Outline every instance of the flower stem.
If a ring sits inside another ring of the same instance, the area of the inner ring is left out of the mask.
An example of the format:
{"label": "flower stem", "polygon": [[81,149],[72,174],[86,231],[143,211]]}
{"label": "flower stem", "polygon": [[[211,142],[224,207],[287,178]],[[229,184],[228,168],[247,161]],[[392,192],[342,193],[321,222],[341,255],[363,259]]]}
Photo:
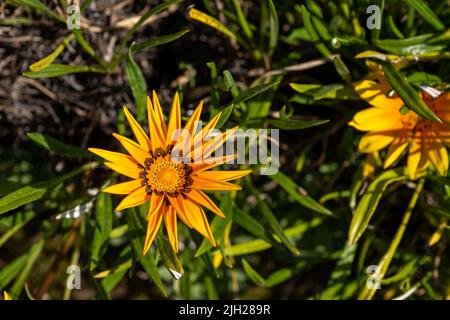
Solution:
{"label": "flower stem", "polygon": [[[385,275],[401,241],[405,232],[408,223],[411,217],[414,208],[416,204],[420,194],[423,188],[425,180],[422,177],[419,181],[411,198],[407,208],[404,214],[400,225],[390,245],[388,250],[385,254],[380,261],[378,265],[378,280],[381,281]],[[373,297],[377,289],[375,288],[369,288],[366,284],[357,299],[364,300],[371,300]]]}

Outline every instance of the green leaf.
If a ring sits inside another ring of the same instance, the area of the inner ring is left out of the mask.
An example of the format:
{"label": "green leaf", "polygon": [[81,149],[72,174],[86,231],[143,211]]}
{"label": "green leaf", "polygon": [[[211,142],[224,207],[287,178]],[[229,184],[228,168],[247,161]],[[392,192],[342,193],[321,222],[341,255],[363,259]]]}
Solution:
{"label": "green leaf", "polygon": [[59,20],[63,19],[61,18],[54,12],[40,1],[38,0],[14,0],[15,3],[22,5],[26,7],[31,8],[38,11],[39,12],[44,13],[58,20]]}
{"label": "green leaf", "polygon": [[172,247],[169,241],[165,235],[159,235],[158,242],[157,242],[160,254],[163,262],[167,269],[174,278],[176,280],[182,277],[184,273],[183,267]]}
{"label": "green leaf", "polygon": [[236,105],[244,102],[276,86],[281,82],[279,81],[275,81],[277,82],[273,82],[266,84],[259,85],[252,88],[250,88],[242,92],[233,99],[231,103],[232,104]]}
{"label": "green leaf", "polygon": [[255,284],[259,286],[263,286],[265,282],[265,279],[255,270],[251,266],[245,259],[242,259],[243,267],[244,270],[247,275]]}
{"label": "green leaf", "polygon": [[388,62],[383,61],[382,64],[385,75],[392,87],[402,100],[408,108],[412,110],[418,114],[430,120],[442,123],[442,122],[419,96],[417,92],[414,89],[408,82],[402,73],[396,69]]}
{"label": "green leaf", "polygon": [[331,211],[326,208],[316,201],[310,197],[305,195],[301,195],[298,191],[298,185],[288,177],[280,171],[274,175],[268,176],[275,181],[293,197],[298,203],[307,208],[314,211],[328,216],[332,216]]}
{"label": "green leaf", "polygon": [[51,180],[46,181],[38,183],[23,187],[8,194],[0,198],[0,215],[6,212],[10,211],[19,207],[23,205],[40,199],[45,193],[47,189],[51,188],[60,183],[72,177],[96,166],[96,163],[88,163],[66,174]]}
{"label": "green leaf", "polygon": [[87,53],[98,61],[102,63],[104,63],[104,61],[99,57],[97,55],[95,51],[92,47],[87,41],[84,37],[81,29],[72,29],[72,32],[76,39],[78,43],[86,52]]}
{"label": "green leaf", "polygon": [[160,277],[158,270],[157,263],[151,251],[148,251],[146,255],[142,255],[144,243],[143,240],[145,236],[145,231],[137,215],[138,213],[136,209],[127,210],[127,220],[129,231],[131,245],[133,249],[135,255],[143,268],[149,277],[160,291],[163,295],[167,297],[167,293],[165,288]]}
{"label": "green leaf", "polygon": [[358,204],[352,219],[348,234],[348,244],[355,244],[363,234],[367,227],[371,218],[372,217],[385,190],[389,185],[395,182],[404,180],[406,179],[405,168],[398,168],[396,169],[388,170],[379,175],[370,185]]}
{"label": "green leaf", "polygon": [[311,21],[311,15],[307,8],[303,5],[302,6],[302,12],[303,22],[305,27],[308,32],[309,36],[311,40],[314,44],[316,48],[324,57],[329,58],[332,54],[331,52],[328,48],[323,42],[320,38],[313,25]]}
{"label": "green leaf", "polygon": [[266,228],[257,220],[244,211],[236,207],[234,207],[235,213],[233,216],[233,221],[256,237],[266,241],[267,242],[274,242],[271,240],[266,232]]}
{"label": "green leaf", "polygon": [[31,247],[28,253],[26,262],[18,277],[11,288],[9,293],[13,299],[18,299],[23,289],[25,283],[30,273],[33,269],[33,267],[41,252],[43,248],[45,243],[44,239],[41,239]]}
{"label": "green leaf", "polygon": [[77,73],[91,72],[104,73],[105,71],[101,68],[90,66],[75,66],[59,64],[51,64],[45,68],[38,71],[23,72],[24,76],[32,78],[46,78],[57,77],[63,75]]}
{"label": "green leaf", "polygon": [[437,39],[433,38],[433,34],[427,34],[403,39],[392,39],[374,40],[373,42],[375,46],[387,52],[399,55],[419,55],[425,53],[443,50],[447,46],[439,44],[432,44],[431,42]]}
{"label": "green leaf", "polygon": [[[218,243],[222,239],[227,226],[232,221],[233,213],[233,209],[232,205],[233,201],[230,193],[227,193],[222,195],[220,207],[221,211],[225,214],[225,219],[219,216],[215,216],[211,224],[211,230],[213,234],[214,238]],[[209,250],[212,246],[210,242],[205,238],[204,238],[200,246],[195,254],[195,257],[198,257]]]}
{"label": "green leaf", "polygon": [[283,230],[277,219],[266,202],[261,200],[261,192],[252,185],[251,180],[247,179],[249,181],[249,185],[251,193],[255,196],[258,202],[257,206],[261,212],[262,216],[269,227],[279,238],[281,242],[285,247],[285,248],[291,252],[295,255],[299,255],[300,253],[298,249],[295,246],[289,239],[283,231]]}
{"label": "green leaf", "polygon": [[445,28],[445,26],[439,19],[435,14],[431,8],[422,0],[407,0],[408,4],[412,6],[424,19],[424,20],[432,26],[437,30],[442,32]]}
{"label": "green leaf", "polygon": [[68,44],[73,40],[74,36],[73,34],[68,35],[63,41],[51,54],[35,63],[29,66],[30,70],[34,71],[38,71],[43,69],[50,65],[63,51]]}
{"label": "green leaf", "polygon": [[185,29],[178,32],[172,34],[156,37],[152,39],[138,43],[129,48],[131,49],[133,54],[138,53],[146,49],[151,48],[169,43],[174,41],[178,39],[190,31],[191,30]]}
{"label": "green leaf", "polygon": [[276,47],[278,42],[279,26],[277,11],[274,4],[272,0],[268,0],[269,12],[269,55],[272,55]]}
{"label": "green leaf", "polygon": [[217,129],[219,129],[223,127],[228,120],[231,115],[235,105],[233,103],[222,110],[222,113],[216,126]]}
{"label": "green leaf", "polygon": [[71,157],[91,157],[92,155],[87,151],[83,149],[73,146],[64,143],[47,135],[39,133],[34,132],[30,133],[27,133],[28,138],[41,147],[47,150],[52,151],[59,155]]}
{"label": "green leaf", "polygon": [[[330,121],[328,120],[304,120],[284,119],[267,119],[266,121],[271,127],[286,130],[294,130],[305,129],[311,127],[318,126],[326,123]],[[251,119],[248,120],[251,121]]]}
{"label": "green leaf", "polygon": [[233,4],[236,11],[237,19],[246,37],[250,40],[252,40],[253,34],[243,11],[239,0],[232,0]]}
{"label": "green leaf", "polygon": [[0,272],[0,291],[2,291],[14,278],[24,267],[27,261],[28,255],[28,253],[24,254],[10,262],[5,266],[4,266]]}
{"label": "green leaf", "polygon": [[132,52],[133,44],[128,51],[128,55],[125,67],[128,81],[136,104],[137,116],[137,120],[140,122],[144,121],[146,116],[146,106],[147,86],[146,81],[144,77],[140,68],[134,60],[131,52]]}
{"label": "green leaf", "polygon": [[93,270],[98,264],[101,260],[106,250],[108,244],[113,222],[113,212],[111,196],[109,194],[101,192],[97,197],[95,213],[95,227],[93,240],[91,248],[91,252],[90,269]]}
{"label": "green leaf", "polygon": [[[266,250],[272,247],[273,245],[266,241],[259,239],[255,240],[252,240],[234,245],[230,247],[225,248],[226,255],[233,256],[245,255],[254,253]],[[317,217],[309,221],[305,221],[298,224],[292,227],[285,229],[284,231],[287,237],[292,238],[301,236],[305,232],[312,230],[321,224],[323,221],[321,217]]]}
{"label": "green leaf", "polygon": [[273,287],[286,281],[293,277],[293,271],[289,268],[283,268],[274,272],[267,278],[265,283],[265,287]]}

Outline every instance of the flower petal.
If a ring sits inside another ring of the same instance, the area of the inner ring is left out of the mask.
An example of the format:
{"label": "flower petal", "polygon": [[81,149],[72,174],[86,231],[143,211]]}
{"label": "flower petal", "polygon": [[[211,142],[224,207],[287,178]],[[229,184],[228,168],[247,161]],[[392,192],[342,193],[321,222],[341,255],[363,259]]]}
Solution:
{"label": "flower petal", "polygon": [[201,207],[197,203],[193,202],[188,199],[185,200],[183,199],[188,215],[187,216],[194,229],[207,238],[214,247],[216,247],[216,243],[211,230],[207,219]]}
{"label": "flower petal", "polygon": [[448,155],[447,151],[444,144],[437,137],[432,130],[424,132],[425,139],[425,143],[427,143],[428,157],[430,161],[441,176],[447,176],[448,166],[449,166]]}
{"label": "flower petal", "polygon": [[177,217],[175,209],[171,206],[170,205],[164,216],[164,219],[169,241],[171,243],[172,247],[177,254],[178,252],[178,245],[177,224]]}
{"label": "flower petal", "polygon": [[218,181],[229,181],[238,179],[251,173],[253,171],[251,170],[238,170],[234,171],[205,171],[197,172],[196,175],[201,178],[209,180]]}
{"label": "flower petal", "polygon": [[137,161],[136,161],[129,155],[121,153],[106,150],[94,148],[88,148],[89,151],[97,155],[110,162],[112,162],[120,164],[128,164],[133,166],[133,167],[137,165]]}
{"label": "flower petal", "polygon": [[123,109],[124,113],[131,128],[139,144],[140,148],[148,152],[150,151],[151,147],[150,141],[147,135],[143,129],[135,119],[126,107],[124,105]]}
{"label": "flower petal", "polygon": [[166,147],[165,142],[165,135],[163,132],[161,127],[162,125],[160,121],[158,121],[159,116],[156,115],[153,106],[149,97],[147,97],[147,105],[148,121],[150,136],[152,143],[151,142],[152,150],[154,153],[157,148],[162,148],[164,149]]}
{"label": "flower petal", "polygon": [[136,179],[138,180],[133,180],[113,185],[109,186],[102,190],[104,192],[114,194],[129,194],[131,193],[142,186],[142,179]]}
{"label": "flower petal", "polygon": [[172,142],[173,135],[176,130],[181,128],[181,109],[179,97],[178,92],[176,92],[172,105],[168,126],[166,139],[166,143],[169,144]]}
{"label": "flower petal", "polygon": [[220,181],[215,181],[201,178],[193,174],[192,176],[193,182],[191,186],[193,189],[212,190],[218,190],[216,191],[222,190],[226,191],[233,190],[239,190],[243,189],[239,186],[228,182]]}
{"label": "flower petal", "polygon": [[380,150],[384,148],[390,144],[394,140],[395,132],[389,132],[383,131],[381,132],[377,131],[367,133],[363,136],[359,142],[358,148],[360,152],[365,153],[372,153]]}
{"label": "flower petal", "polygon": [[166,125],[163,113],[162,108],[159,101],[158,97],[155,91],[153,89],[152,94],[153,106],[155,113],[156,118],[158,123],[160,123],[161,128],[163,136],[165,137],[167,129],[166,130]]}
{"label": "flower petal", "polygon": [[150,199],[150,204],[147,216],[147,219],[149,219],[150,215],[154,214],[155,212],[159,211],[162,206],[164,202],[164,195],[157,195],[154,193],[152,193]]}
{"label": "flower petal", "polygon": [[153,241],[159,229],[161,222],[163,216],[168,207],[166,207],[155,212],[151,215],[149,216],[148,220],[146,236],[143,249],[143,256],[147,253],[150,248]]}
{"label": "flower petal", "polygon": [[411,131],[407,130],[402,130],[394,139],[389,148],[384,161],[384,165],[383,165],[385,169],[392,165],[397,160],[407,147],[409,144],[411,137]]}
{"label": "flower petal", "polygon": [[182,196],[172,197],[167,197],[171,205],[176,211],[178,215],[185,225],[186,224],[189,228],[193,228],[187,217],[188,213],[183,201],[182,200]]}
{"label": "flower petal", "polygon": [[127,208],[137,206],[149,200],[150,196],[147,195],[145,186],[144,186],[140,188],[131,193],[123,199],[117,207],[116,209],[117,211],[121,211]]}
{"label": "flower petal", "polygon": [[233,162],[238,156],[237,154],[233,154],[233,155],[222,156],[212,157],[206,160],[208,161],[206,162],[193,163],[189,164],[193,169],[193,172],[198,172],[214,168],[221,165],[226,164],[224,163],[232,164]]}
{"label": "flower petal", "polygon": [[106,162],[105,165],[111,169],[121,174],[131,178],[134,179],[138,179],[139,175],[142,170],[139,168],[137,163],[126,164],[120,163]]}
{"label": "flower petal", "polygon": [[390,97],[386,96],[385,88],[377,82],[370,80],[362,80],[355,85],[355,90],[360,96],[363,99],[373,106],[379,108],[393,110],[399,110],[404,104],[402,100],[398,97]]}
{"label": "flower petal", "polygon": [[428,161],[429,162],[427,153],[426,146],[423,142],[423,135],[421,130],[417,130],[414,137],[412,140],[411,148],[410,146],[409,151],[407,162],[408,174],[411,179],[416,179],[421,175],[428,165]]}
{"label": "flower petal", "polygon": [[199,190],[194,189],[187,193],[186,196],[200,205],[210,210],[219,216],[223,218],[226,216],[224,214],[217,206],[206,194]]}
{"label": "flower petal", "polygon": [[149,152],[145,151],[142,149],[140,147],[137,143],[128,138],[115,133],[113,133],[113,135],[121,144],[133,158],[137,160],[142,166],[144,166],[145,160],[146,158],[151,157],[150,156]]}
{"label": "flower petal", "polygon": [[377,108],[372,107],[358,112],[354,116],[352,121],[348,124],[361,131],[383,131],[396,130],[401,129],[404,125],[402,118],[406,120],[408,119],[407,116],[402,116],[398,110],[389,110]]}

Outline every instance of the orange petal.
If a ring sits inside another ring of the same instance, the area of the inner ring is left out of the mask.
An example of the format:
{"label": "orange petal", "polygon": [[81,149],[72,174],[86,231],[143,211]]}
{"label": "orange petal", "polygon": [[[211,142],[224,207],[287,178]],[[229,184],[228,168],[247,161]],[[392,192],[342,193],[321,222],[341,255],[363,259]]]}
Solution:
{"label": "orange petal", "polygon": [[198,231],[201,234],[208,239],[213,246],[216,247],[216,243],[211,230],[207,219],[201,207],[197,203],[193,202],[188,199],[182,200],[185,204],[187,212],[187,216],[194,229]]}
{"label": "orange petal", "polygon": [[145,151],[142,149],[140,147],[137,143],[128,138],[115,133],[113,133],[113,135],[121,144],[133,158],[137,160],[143,167],[146,159],[150,157],[150,156],[149,152]]}
{"label": "orange petal", "polygon": [[200,146],[201,146],[202,143],[206,142],[214,131],[213,129],[214,129],[218,122],[221,116],[222,112],[220,112],[210,120],[207,125],[205,125],[201,131],[195,135],[193,143],[193,151]]}
{"label": "orange petal", "polygon": [[126,154],[110,151],[101,149],[93,148],[88,148],[89,151],[97,155],[110,162],[112,162],[120,164],[129,164],[133,166],[134,167],[137,163],[132,157]]}
{"label": "orange petal", "polygon": [[188,219],[187,215],[188,213],[182,200],[182,196],[178,196],[176,197],[167,197],[171,205],[176,211],[178,215],[185,225],[186,224],[189,228],[193,228],[193,227]]}
{"label": "orange petal", "polygon": [[243,189],[239,186],[228,182],[220,181],[215,181],[198,177],[193,174],[192,176],[193,182],[191,187],[194,189],[211,190],[240,190]]}
{"label": "orange petal", "polygon": [[379,108],[391,110],[399,110],[404,104],[402,100],[398,97],[390,97],[386,96],[383,86],[374,81],[368,80],[362,80],[355,85],[355,91],[359,94],[361,98],[365,100],[373,106]]}
{"label": "orange petal", "polygon": [[173,135],[176,130],[181,128],[181,109],[179,97],[178,92],[176,92],[172,105],[169,121],[168,126],[166,140],[167,144],[171,144]]}
{"label": "orange petal", "polygon": [[162,195],[157,195],[154,193],[152,193],[150,199],[150,203],[149,210],[147,215],[147,219],[153,214],[158,211],[159,211],[162,206],[164,202],[164,196]]}
{"label": "orange petal", "polygon": [[251,173],[253,171],[251,170],[238,170],[236,171],[204,171],[196,173],[197,176],[204,179],[216,181],[229,181],[238,179]]}
{"label": "orange petal", "polygon": [[131,166],[130,164],[125,165],[111,162],[106,162],[105,165],[111,169],[121,174],[131,178],[134,179],[138,179],[139,175],[142,170],[143,169],[138,168],[138,164],[136,163],[131,163],[135,166]]}
{"label": "orange petal", "polygon": [[162,126],[161,122],[158,121],[158,116],[156,115],[153,107],[149,97],[147,97],[147,104],[148,120],[150,136],[152,143],[152,150],[154,153],[157,148],[165,148],[165,136],[162,130],[161,126]]}
{"label": "orange petal", "polygon": [[410,149],[409,147],[409,152],[407,162],[408,173],[411,179],[415,179],[419,177],[421,172],[426,168],[428,164],[428,160],[426,146],[423,142],[423,136],[422,131],[416,131]]}
{"label": "orange petal", "polygon": [[138,180],[133,180],[113,185],[109,186],[101,191],[113,194],[129,194],[131,193],[142,186],[142,179],[136,179]]}
{"label": "orange petal", "polygon": [[199,190],[194,189],[187,193],[186,196],[197,203],[198,204],[203,206],[210,210],[219,216],[223,218],[226,216],[223,213],[217,206],[206,194]]}
{"label": "orange petal", "polygon": [[232,154],[234,155],[221,156],[213,157],[208,159],[208,162],[193,163],[189,164],[193,169],[193,172],[198,172],[206,170],[211,169],[224,164],[227,163],[231,164],[238,156],[237,154]]}
{"label": "orange petal", "polygon": [[161,222],[163,216],[168,207],[165,207],[149,216],[148,220],[146,236],[143,249],[143,256],[147,253],[150,248],[153,241],[159,229]]}
{"label": "orange petal", "polygon": [[384,161],[384,168],[387,168],[393,164],[397,160],[407,147],[410,141],[411,136],[411,132],[408,130],[402,130],[399,135],[396,136],[393,141],[389,147],[389,148]]}
{"label": "orange petal", "polygon": [[394,140],[394,136],[399,133],[396,131],[374,131],[365,134],[359,142],[358,148],[360,152],[365,153],[372,153],[380,150],[384,148],[390,144]]}
{"label": "orange petal", "polygon": [[124,105],[123,110],[128,122],[136,138],[139,143],[140,148],[148,152],[150,152],[149,151],[151,147],[150,141],[147,135],[143,129],[135,119],[126,107]]}
{"label": "orange petal", "polygon": [[152,94],[153,106],[155,113],[156,118],[158,123],[160,123],[161,130],[164,137],[166,136],[166,130],[167,132],[166,125],[163,113],[162,108],[159,101],[158,97],[155,91],[153,89]]}
{"label": "orange petal", "polygon": [[224,133],[221,135],[216,137],[202,145],[203,151],[201,152],[197,150],[196,151],[195,153],[196,157],[193,162],[197,162],[201,160],[200,159],[197,155],[201,155],[201,159],[205,162],[211,161],[209,156],[226,142],[239,128],[238,126],[237,126],[233,128],[228,130]]}
{"label": "orange petal", "polygon": [[165,214],[164,219],[167,232],[169,240],[175,252],[178,253],[178,245],[177,224],[177,217],[175,209],[174,209],[171,205]]}
{"label": "orange petal", "polygon": [[361,131],[382,131],[397,130],[402,129],[404,125],[401,118],[407,116],[402,116],[398,110],[389,110],[377,108],[369,108],[356,113],[353,119],[349,124],[350,125]]}
{"label": "orange petal", "polygon": [[447,151],[444,144],[441,141],[435,134],[431,129],[430,131],[426,131],[424,135],[425,139],[425,143],[427,144],[428,148],[427,147],[428,153],[428,157],[433,166],[438,172],[442,176],[447,176],[448,166],[449,166],[448,155]]}
{"label": "orange petal", "polygon": [[150,199],[146,192],[146,187],[144,186],[140,188],[131,193],[123,199],[117,207],[116,209],[117,211],[121,211],[127,208],[133,207],[142,204]]}

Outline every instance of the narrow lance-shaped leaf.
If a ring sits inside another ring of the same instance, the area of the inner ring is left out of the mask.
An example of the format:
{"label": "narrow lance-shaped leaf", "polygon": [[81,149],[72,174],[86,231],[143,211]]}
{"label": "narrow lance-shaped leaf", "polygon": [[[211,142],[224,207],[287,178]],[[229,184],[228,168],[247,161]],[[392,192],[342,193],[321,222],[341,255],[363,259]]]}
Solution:
{"label": "narrow lance-shaped leaf", "polygon": [[432,9],[422,0],[407,0],[408,4],[411,6],[424,18],[425,22],[429,23],[432,26],[437,30],[439,31],[443,31],[445,29],[445,25],[441,22]]}
{"label": "narrow lance-shaped leaf", "polygon": [[326,215],[330,216],[332,215],[331,211],[326,208],[312,198],[306,195],[302,195],[298,192],[298,188],[297,184],[288,177],[280,171],[274,175],[268,176],[275,181],[293,197],[298,203],[307,208],[316,212]]}
{"label": "narrow lance-shaped leaf", "polygon": [[71,178],[76,175],[80,174],[86,170],[94,168],[97,164],[93,162],[84,165],[66,174],[48,181],[38,183],[23,187],[13,192],[6,195],[0,199],[0,215],[6,212],[10,211],[19,207],[23,205],[40,199],[45,193],[47,189],[51,188],[64,181]]}
{"label": "narrow lance-shaped leaf", "polygon": [[23,289],[25,283],[30,273],[33,269],[33,267],[41,252],[43,248],[45,243],[44,239],[41,239],[30,248],[26,262],[18,277],[14,283],[10,290],[10,294],[15,300],[19,297]]}
{"label": "narrow lance-shaped leaf", "polygon": [[379,175],[370,185],[358,204],[352,219],[348,234],[348,240],[349,244],[353,244],[357,242],[367,228],[368,224],[376,209],[384,191],[391,184],[397,181],[406,180],[405,168],[398,168],[396,169],[388,170]]}
{"label": "narrow lance-shaped leaf", "polygon": [[28,138],[41,147],[47,150],[52,151],[60,155],[72,157],[89,157],[92,155],[85,150],[71,145],[66,144],[56,139],[44,134],[33,132],[31,133],[27,133]]}
{"label": "narrow lance-shaped leaf", "polygon": [[[232,221],[233,211],[231,195],[232,194],[228,193],[223,195],[221,201],[220,208],[225,215],[225,218],[219,217],[220,216],[215,216],[211,224],[211,230],[215,239],[219,241],[222,239],[226,228],[231,221]],[[195,258],[201,255],[211,248],[213,247],[208,240],[204,238],[199,248],[195,254]],[[223,243],[220,244],[223,245]]]}
{"label": "narrow lance-shaped leaf", "polygon": [[75,66],[59,64],[51,64],[45,68],[38,71],[23,72],[23,75],[30,78],[46,78],[57,77],[63,75],[77,73],[93,72],[100,73],[105,73],[105,70],[103,68],[92,66]]}
{"label": "narrow lance-shaped leaf", "polygon": [[137,114],[137,120],[141,122],[145,120],[146,110],[146,104],[147,86],[146,81],[144,77],[140,68],[134,60],[132,55],[132,51],[133,45],[129,49],[125,68],[126,70],[127,77],[134,99],[136,104]]}
{"label": "narrow lance-shaped leaf", "polygon": [[155,259],[151,251],[148,251],[145,256],[142,255],[144,242],[143,241],[145,234],[144,230],[137,215],[138,214],[137,210],[133,209],[129,209],[126,214],[127,216],[128,232],[130,236],[130,241],[135,255],[149,277],[154,283],[162,293],[164,296],[168,296],[159,274],[157,264]]}
{"label": "narrow lance-shaped leaf", "polygon": [[109,241],[109,237],[112,229],[113,219],[113,212],[111,196],[109,194],[101,192],[97,197],[95,213],[95,227],[93,240],[91,248],[91,256],[90,269],[93,270],[101,260],[103,255],[105,252]]}
{"label": "narrow lance-shaped leaf", "polygon": [[433,112],[427,105],[420,97],[419,95],[414,89],[408,82],[402,73],[393,67],[391,63],[383,61],[380,61],[383,67],[384,72],[387,80],[388,80],[392,87],[402,100],[408,108],[412,110],[418,114],[430,120],[438,122],[442,122]]}
{"label": "narrow lance-shaped leaf", "polygon": [[258,207],[266,223],[273,231],[279,238],[281,242],[285,247],[287,249],[295,255],[299,255],[300,253],[299,251],[291,241],[286,235],[283,230],[277,219],[266,202],[261,199],[261,195],[259,191],[252,184],[250,179],[247,179],[249,188],[251,192],[256,198],[258,202]]}
{"label": "narrow lance-shaped leaf", "polygon": [[30,66],[30,70],[34,71],[38,71],[43,69],[50,65],[63,51],[68,44],[73,40],[74,36],[73,34],[68,35],[63,41],[51,54],[35,63]]}
{"label": "narrow lance-shaped leaf", "polygon": [[170,273],[174,278],[176,280],[180,279],[184,275],[184,271],[183,267],[166,236],[160,234],[157,242],[161,257],[164,264]]}

